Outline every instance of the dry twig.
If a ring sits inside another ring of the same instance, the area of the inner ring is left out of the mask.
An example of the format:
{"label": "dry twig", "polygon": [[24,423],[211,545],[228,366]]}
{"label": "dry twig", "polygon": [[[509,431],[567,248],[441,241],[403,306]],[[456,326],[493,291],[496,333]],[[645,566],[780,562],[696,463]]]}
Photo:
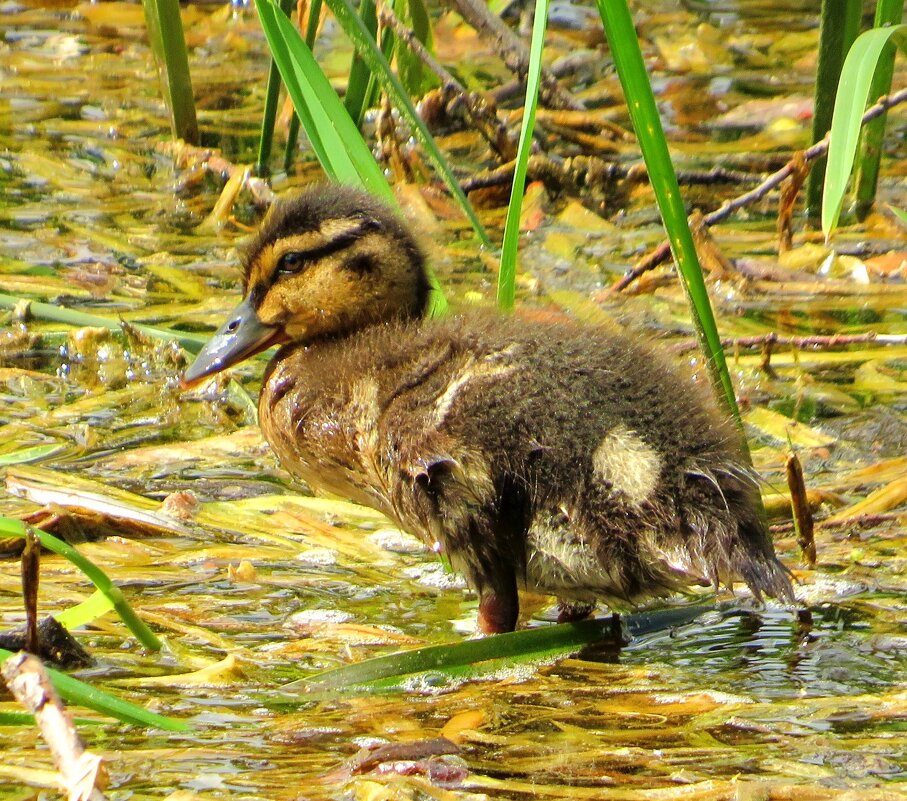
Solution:
{"label": "dry twig", "polygon": [[[529,64],[529,49],[498,17],[489,11],[487,4],[478,0],[448,0],[448,4],[469,24],[482,36],[493,40],[506,66],[514,72],[525,82]],[[583,104],[570,94],[550,71],[543,67],[541,76],[540,97],[542,103],[548,107],[579,110],[584,108]]]}
{"label": "dry twig", "polygon": [[21,557],[21,568],[23,599],[26,614],[25,633],[25,650],[35,654],[39,653],[38,616],[38,590],[40,578],[40,544],[34,530],[28,529]]}
{"label": "dry twig", "polygon": [[796,454],[792,454],[786,461],[786,473],[788,485],[791,495],[791,503],[797,538],[804,560],[811,569],[816,566],[816,548],[814,534],[814,522],[807,498],[805,481],[801,462]]}
{"label": "dry twig", "polygon": [[[815,521],[815,528],[824,529],[840,529],[844,528],[863,529],[872,528],[890,522],[904,520],[905,512],[888,512],[869,514],[860,514],[847,517]],[[793,521],[773,524],[769,527],[773,534],[785,534],[793,532],[795,528]]]}
{"label": "dry twig", "polygon": [[[813,161],[827,153],[830,137],[827,133],[822,140],[791,159],[787,164],[756,187],[732,200],[726,202],[717,209],[703,216],[705,224],[710,226],[722,221],[738,210],[761,199],[793,174],[801,158],[807,163]],[[643,274],[665,262],[670,256],[670,246],[668,242],[664,242],[644,257],[616,283],[609,289],[610,294],[621,292]],[[889,109],[907,101],[907,88],[881,98],[863,114],[862,121],[863,125],[884,113]]]}
{"label": "dry twig", "polygon": [[[768,346],[787,346],[799,349],[824,350],[856,344],[876,343],[882,345],[907,345],[907,335],[881,334],[874,332],[850,335],[814,335],[794,337],[790,336],[781,336],[773,332],[767,334],[749,337],[727,338],[721,340],[722,347],[726,350],[762,349]],[[670,349],[676,353],[683,353],[698,348],[698,341],[690,339],[674,344]]]}
{"label": "dry twig", "polygon": [[[578,156],[566,159],[556,160],[544,154],[533,154],[529,159],[527,174],[528,181],[540,180],[549,188],[555,191],[595,191],[602,192],[616,181],[627,177],[632,168],[595,157]],[[513,179],[514,163],[510,162],[492,170],[484,171],[461,183],[464,192],[510,184]]]}
{"label": "dry twig", "polygon": [[782,182],[780,190],[779,208],[777,220],[777,227],[779,243],[779,253],[789,252],[793,246],[792,219],[797,197],[809,174],[809,166],[803,156],[803,152],[794,154],[793,161],[793,168],[789,177]]}
{"label": "dry twig", "polygon": [[[461,104],[464,113],[495,151],[507,162],[516,156],[517,142],[510,134],[505,124],[498,117],[492,100],[478,93],[467,91],[427,50],[411,30],[405,26],[387,5],[383,5],[378,13],[381,24],[392,29],[397,37],[403,40],[410,49],[441,81],[440,98],[446,108],[450,108],[456,104]],[[427,97],[422,103],[429,102]]]}

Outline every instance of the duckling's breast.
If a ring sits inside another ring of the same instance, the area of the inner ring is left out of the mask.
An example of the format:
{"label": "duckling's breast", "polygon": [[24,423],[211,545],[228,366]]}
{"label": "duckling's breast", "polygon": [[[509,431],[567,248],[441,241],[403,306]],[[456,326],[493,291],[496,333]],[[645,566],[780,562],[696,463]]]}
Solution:
{"label": "duckling's breast", "polygon": [[259,418],[263,434],[274,450],[282,466],[313,489],[334,494],[377,509],[392,517],[396,516],[383,489],[386,482],[378,463],[376,438],[379,416],[375,394],[376,385],[367,376],[337,375],[309,369],[310,358],[304,347],[281,353],[272,363],[259,400]]}
{"label": "duckling's breast", "polygon": [[430,473],[445,464],[455,470],[471,503],[492,503],[491,469],[486,448],[473,431],[452,430],[449,423],[458,413],[463,398],[481,384],[486,387],[520,369],[512,360],[510,345],[478,353],[443,336],[432,336],[418,324],[375,327],[339,341],[327,341],[314,346],[288,346],[275,357],[266,376],[259,404],[261,429],[285,468],[315,489],[327,491],[379,509],[406,528],[430,541],[430,523],[420,494]]}

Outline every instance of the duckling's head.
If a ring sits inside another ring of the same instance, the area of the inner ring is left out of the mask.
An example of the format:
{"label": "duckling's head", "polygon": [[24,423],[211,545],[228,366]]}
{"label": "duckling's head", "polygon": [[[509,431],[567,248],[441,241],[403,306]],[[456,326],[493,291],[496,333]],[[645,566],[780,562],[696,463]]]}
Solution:
{"label": "duckling's head", "polygon": [[324,337],[345,334],[377,323],[421,317],[425,312],[430,288],[421,251],[403,222],[387,206],[364,192],[340,185],[321,185],[274,204],[244,252],[244,298],[187,369],[181,381],[186,388],[273,345],[285,342],[307,342]]}

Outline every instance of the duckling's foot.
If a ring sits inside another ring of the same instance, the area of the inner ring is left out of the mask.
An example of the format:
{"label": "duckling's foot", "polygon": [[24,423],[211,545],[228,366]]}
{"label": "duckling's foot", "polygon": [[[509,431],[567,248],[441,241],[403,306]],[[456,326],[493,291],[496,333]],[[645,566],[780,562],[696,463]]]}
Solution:
{"label": "duckling's foot", "polygon": [[558,613],[557,622],[560,623],[574,622],[582,620],[588,617],[593,612],[595,605],[591,603],[586,603],[572,602],[560,599],[558,601]]}
{"label": "duckling's foot", "polygon": [[478,613],[478,628],[484,634],[488,635],[509,632],[515,630],[519,609],[519,604],[517,595],[489,592],[480,597]]}

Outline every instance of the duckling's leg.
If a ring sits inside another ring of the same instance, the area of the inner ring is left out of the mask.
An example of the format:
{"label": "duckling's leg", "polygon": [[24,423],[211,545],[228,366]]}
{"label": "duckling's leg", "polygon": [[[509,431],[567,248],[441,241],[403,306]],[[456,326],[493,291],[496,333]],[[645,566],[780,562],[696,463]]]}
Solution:
{"label": "duckling's leg", "polygon": [[510,632],[515,629],[519,611],[519,603],[515,580],[514,579],[512,592],[486,591],[480,595],[478,614],[478,628],[484,634],[494,634]]}
{"label": "duckling's leg", "polygon": [[[457,558],[470,586],[474,588],[479,597],[477,628],[484,634],[495,634],[513,631],[516,627],[519,611],[519,600],[515,559],[500,549],[499,532],[491,519],[480,516],[471,520],[467,526],[469,547],[460,551]],[[462,542],[457,533],[447,539],[449,543]]]}
{"label": "duckling's leg", "polygon": [[419,469],[414,482],[400,482],[399,486],[407,489],[394,499],[402,518],[420,521],[414,528],[430,541],[438,542],[456,570],[462,573],[479,597],[478,628],[484,634],[504,633],[515,630],[519,611],[517,573],[524,569],[527,508],[525,497],[502,479],[495,485],[482,459],[474,458],[471,463],[468,454],[455,460],[448,457],[419,458]]}

